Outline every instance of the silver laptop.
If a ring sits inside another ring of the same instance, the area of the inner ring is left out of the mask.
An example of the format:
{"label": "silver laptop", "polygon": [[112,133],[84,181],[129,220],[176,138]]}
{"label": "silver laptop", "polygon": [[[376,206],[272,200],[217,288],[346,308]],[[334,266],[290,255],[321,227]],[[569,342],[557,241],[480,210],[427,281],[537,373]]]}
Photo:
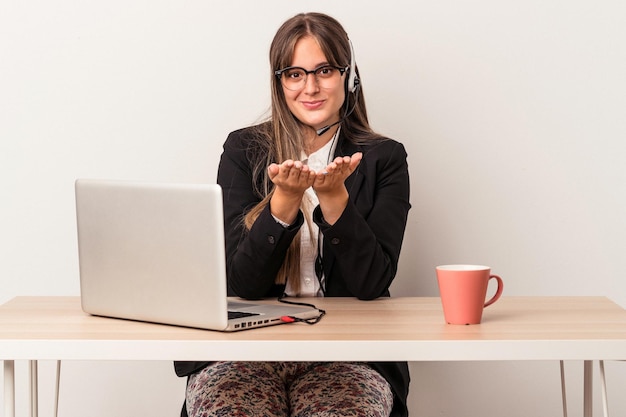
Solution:
{"label": "silver laptop", "polygon": [[217,184],[174,184],[78,179],[75,184],[80,276],[81,301],[83,310],[88,314],[222,331],[234,331],[284,323],[290,318],[310,319],[320,315],[316,308],[279,304],[258,304],[227,299],[222,191]]}

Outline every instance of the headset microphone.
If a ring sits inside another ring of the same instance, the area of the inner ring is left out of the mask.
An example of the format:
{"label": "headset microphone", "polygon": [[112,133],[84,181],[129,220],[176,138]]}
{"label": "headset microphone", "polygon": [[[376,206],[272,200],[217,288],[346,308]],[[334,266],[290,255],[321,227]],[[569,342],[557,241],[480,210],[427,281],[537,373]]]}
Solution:
{"label": "headset microphone", "polygon": [[319,136],[323,135],[325,133],[332,127],[340,123],[344,120],[345,120],[346,116],[344,116],[339,120],[329,125],[327,125],[317,130],[316,133]]}
{"label": "headset microphone", "polygon": [[347,84],[347,91],[355,94],[354,104],[350,110],[343,115],[338,121],[326,126],[321,128],[316,131],[317,135],[320,136],[327,132],[331,128],[347,119],[347,118],[354,110],[356,106],[357,93],[360,85],[360,81],[356,73],[355,55],[352,42],[348,39],[349,44],[350,48],[350,63],[348,79]]}

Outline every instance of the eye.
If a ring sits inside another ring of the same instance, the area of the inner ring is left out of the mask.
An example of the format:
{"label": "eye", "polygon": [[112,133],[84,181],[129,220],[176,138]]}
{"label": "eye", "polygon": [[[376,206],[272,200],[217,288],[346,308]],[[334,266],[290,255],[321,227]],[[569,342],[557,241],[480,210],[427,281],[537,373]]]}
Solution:
{"label": "eye", "polygon": [[286,78],[296,81],[303,78],[305,75],[303,70],[301,69],[293,68],[295,69],[290,69],[288,70],[284,73]]}
{"label": "eye", "polygon": [[323,78],[329,78],[333,76],[336,70],[334,67],[328,66],[324,66],[320,68],[318,68],[315,72],[316,76]]}

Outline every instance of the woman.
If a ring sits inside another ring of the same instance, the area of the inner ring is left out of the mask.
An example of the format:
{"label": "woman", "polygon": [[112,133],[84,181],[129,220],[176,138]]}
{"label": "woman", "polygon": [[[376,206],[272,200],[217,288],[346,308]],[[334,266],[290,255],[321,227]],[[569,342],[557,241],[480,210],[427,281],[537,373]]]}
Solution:
{"label": "woman", "polygon": [[[351,44],[344,29],[335,19],[323,14],[309,13],[295,16],[284,23],[277,32],[270,48],[270,61],[272,73],[272,114],[267,122],[230,133],[225,145],[218,172],[218,181],[224,193],[227,269],[229,294],[249,299],[279,296],[345,296],[368,300],[389,295],[389,286],[395,276],[409,208],[409,181],[405,148],[399,143],[374,133],[370,127]],[[176,362],[178,376],[189,376],[185,406],[191,417],[224,415],[303,416],[328,415],[405,416],[409,377],[407,363],[287,363]]]}

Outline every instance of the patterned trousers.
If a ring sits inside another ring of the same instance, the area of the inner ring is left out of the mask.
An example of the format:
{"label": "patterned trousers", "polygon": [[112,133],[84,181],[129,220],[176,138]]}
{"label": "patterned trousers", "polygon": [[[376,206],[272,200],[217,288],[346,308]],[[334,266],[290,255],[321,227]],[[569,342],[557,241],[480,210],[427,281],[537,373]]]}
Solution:
{"label": "patterned trousers", "polygon": [[334,416],[389,417],[393,404],[393,394],[387,381],[367,364],[347,362],[216,362],[190,377],[187,388],[186,405],[190,417],[327,417]]}

